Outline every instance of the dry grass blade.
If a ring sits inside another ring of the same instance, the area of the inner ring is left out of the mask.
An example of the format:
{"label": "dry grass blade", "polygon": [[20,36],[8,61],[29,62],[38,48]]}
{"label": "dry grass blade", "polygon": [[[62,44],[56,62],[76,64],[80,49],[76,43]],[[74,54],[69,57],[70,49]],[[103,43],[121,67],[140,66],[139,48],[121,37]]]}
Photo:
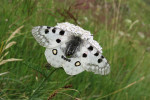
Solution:
{"label": "dry grass blade", "polygon": [[[51,100],[52,99],[59,93],[64,94],[70,97],[75,99],[76,100],[82,100],[80,98],[76,98],[68,94],[64,93],[64,91],[69,91],[67,90],[72,91],[74,91],[80,94],[78,90],[74,89],[69,89],[73,86],[71,85],[66,85],[62,88],[60,88],[56,90],[51,94],[50,95],[47,100]],[[61,91],[61,92],[60,93],[60,91]]]}
{"label": "dry grass blade", "polygon": [[4,49],[5,50],[9,48],[15,44],[17,43],[15,41],[11,41],[13,42],[8,43]]}
{"label": "dry grass blade", "polygon": [[19,34],[19,31],[25,26],[23,25],[21,26],[14,31],[10,36],[6,42],[6,45],[13,37],[14,39],[14,37],[18,32]]}
{"label": "dry grass blade", "polygon": [[5,56],[7,56],[7,55],[9,52],[10,51],[6,52],[0,59],[0,63],[2,61]]}
{"label": "dry grass blade", "polygon": [[11,59],[4,60],[3,59],[0,63],[0,65],[2,65],[8,62],[18,61],[22,61],[22,59],[10,58]]}
{"label": "dry grass blade", "polygon": [[[8,62],[13,62],[13,61],[22,61],[22,59],[10,58],[10,59],[3,60],[4,57],[7,56],[7,55],[9,52],[7,52],[2,56],[2,53],[7,49],[13,46],[13,45],[17,43],[15,41],[9,42],[12,38],[14,38],[16,34],[19,33],[19,31],[24,27],[23,25],[18,28],[10,36],[7,40],[5,44],[2,42],[3,44],[1,45],[1,48],[0,48],[0,56],[2,57],[0,58],[0,65],[2,65]],[[9,43],[8,42],[9,42]],[[4,44],[4,45],[3,45]]]}
{"label": "dry grass blade", "polygon": [[66,95],[66,96],[70,97],[75,100],[82,100],[82,99],[74,97],[69,94],[62,92],[57,92],[57,93]]}
{"label": "dry grass blade", "polygon": [[138,80],[122,88],[111,93],[107,95],[101,97],[95,100],[97,100],[102,99],[114,94],[118,93],[136,84],[137,83],[138,83],[144,80],[146,78],[144,76],[142,77]]}
{"label": "dry grass blade", "polygon": [[80,96],[80,92],[78,90],[74,89],[64,89],[61,91],[74,91],[78,93],[79,93]]}
{"label": "dry grass blade", "polygon": [[130,26],[128,30],[128,31],[132,29],[134,25],[138,23],[140,21],[138,20],[137,20],[133,22]]}
{"label": "dry grass blade", "polygon": [[4,73],[0,73],[0,76],[10,73],[8,72],[2,72]]}
{"label": "dry grass blade", "polygon": [[55,90],[48,98],[47,100],[50,100],[54,98],[58,92],[58,90]]}
{"label": "dry grass blade", "polygon": [[66,85],[62,88],[71,88],[73,86],[71,85]]}
{"label": "dry grass blade", "polygon": [[1,55],[3,50],[4,42],[1,43],[0,52],[0,57]]}

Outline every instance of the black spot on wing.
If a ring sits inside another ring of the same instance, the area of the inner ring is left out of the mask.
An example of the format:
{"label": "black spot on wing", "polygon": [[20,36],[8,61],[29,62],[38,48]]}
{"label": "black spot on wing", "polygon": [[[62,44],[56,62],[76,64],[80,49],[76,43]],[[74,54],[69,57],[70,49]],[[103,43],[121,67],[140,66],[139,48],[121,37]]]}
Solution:
{"label": "black spot on wing", "polygon": [[47,26],[48,29],[52,28],[48,26]]}
{"label": "black spot on wing", "polygon": [[87,56],[87,54],[85,53],[83,53],[82,57],[86,58]]}
{"label": "black spot on wing", "polygon": [[102,54],[101,58],[103,59],[104,57]]}
{"label": "black spot on wing", "polygon": [[52,31],[54,34],[56,32],[56,28],[53,28]]}
{"label": "black spot on wing", "polygon": [[63,30],[62,29],[59,33],[60,35],[64,35],[65,31]]}
{"label": "black spot on wing", "polygon": [[48,34],[49,32],[49,30],[47,29],[45,29],[45,34]]}
{"label": "black spot on wing", "polygon": [[91,47],[90,45],[88,48],[89,51],[92,51],[93,49],[92,45]]}
{"label": "black spot on wing", "polygon": [[102,61],[102,59],[98,59],[98,63],[101,63]]}
{"label": "black spot on wing", "polygon": [[99,52],[97,52],[93,55],[98,56],[99,54]]}
{"label": "black spot on wing", "polygon": [[56,42],[59,43],[62,41],[60,39],[56,39]]}

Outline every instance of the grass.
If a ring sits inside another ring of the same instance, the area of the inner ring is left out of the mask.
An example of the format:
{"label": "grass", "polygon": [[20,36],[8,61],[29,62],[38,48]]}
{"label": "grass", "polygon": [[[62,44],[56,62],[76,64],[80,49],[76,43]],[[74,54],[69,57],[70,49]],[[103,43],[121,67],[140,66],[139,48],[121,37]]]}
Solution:
{"label": "grass", "polygon": [[[89,5],[83,4],[79,1],[61,0],[62,2],[55,0],[8,0],[1,0],[0,3],[1,8],[0,9],[0,58],[6,54],[8,54],[2,59],[4,60],[11,59],[9,58],[24,59],[21,61],[16,61],[6,62],[0,65],[0,99],[5,100],[18,99],[32,99],[34,100],[39,99],[70,100],[74,99],[79,100],[149,100],[150,98],[149,77],[150,79],[150,61],[149,63],[150,55],[149,45],[150,39],[149,31],[150,27],[150,22],[149,18],[150,4],[148,0],[129,0],[125,1],[121,0],[104,0],[100,1],[96,0],[96,3],[87,1],[91,3]],[[63,69],[59,69],[51,68],[48,70],[43,66],[47,63],[44,54],[45,48],[41,47],[35,40],[31,34],[31,30],[33,26],[44,25],[55,26],[57,22],[63,22],[65,21],[80,25],[83,29],[89,30],[93,33],[95,40],[97,40],[103,48],[103,54],[108,60],[111,66],[111,73],[106,76],[96,75],[90,72],[84,72],[78,75],[74,76],[70,76],[65,73]],[[2,50],[6,47],[8,39],[19,27],[23,27],[14,36],[8,43],[12,43],[9,48],[2,52]]]}

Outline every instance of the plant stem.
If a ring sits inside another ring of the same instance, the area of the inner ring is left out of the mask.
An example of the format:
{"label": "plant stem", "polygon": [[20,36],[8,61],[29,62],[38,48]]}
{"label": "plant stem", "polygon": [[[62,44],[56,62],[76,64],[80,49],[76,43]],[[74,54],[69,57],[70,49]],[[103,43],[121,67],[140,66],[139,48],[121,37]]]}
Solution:
{"label": "plant stem", "polygon": [[35,94],[45,82],[57,69],[56,69],[52,71],[48,76],[44,78],[38,87],[37,87],[29,98],[29,99],[33,99],[32,98]]}

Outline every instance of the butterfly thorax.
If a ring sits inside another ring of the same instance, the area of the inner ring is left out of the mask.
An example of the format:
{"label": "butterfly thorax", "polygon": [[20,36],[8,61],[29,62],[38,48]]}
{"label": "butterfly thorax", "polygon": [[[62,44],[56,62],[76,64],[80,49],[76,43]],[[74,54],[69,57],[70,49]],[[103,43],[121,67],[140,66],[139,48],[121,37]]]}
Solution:
{"label": "butterfly thorax", "polygon": [[70,58],[75,54],[77,50],[79,50],[81,44],[83,40],[78,36],[75,36],[71,37],[71,39],[67,44],[65,52],[65,56],[68,58]]}

